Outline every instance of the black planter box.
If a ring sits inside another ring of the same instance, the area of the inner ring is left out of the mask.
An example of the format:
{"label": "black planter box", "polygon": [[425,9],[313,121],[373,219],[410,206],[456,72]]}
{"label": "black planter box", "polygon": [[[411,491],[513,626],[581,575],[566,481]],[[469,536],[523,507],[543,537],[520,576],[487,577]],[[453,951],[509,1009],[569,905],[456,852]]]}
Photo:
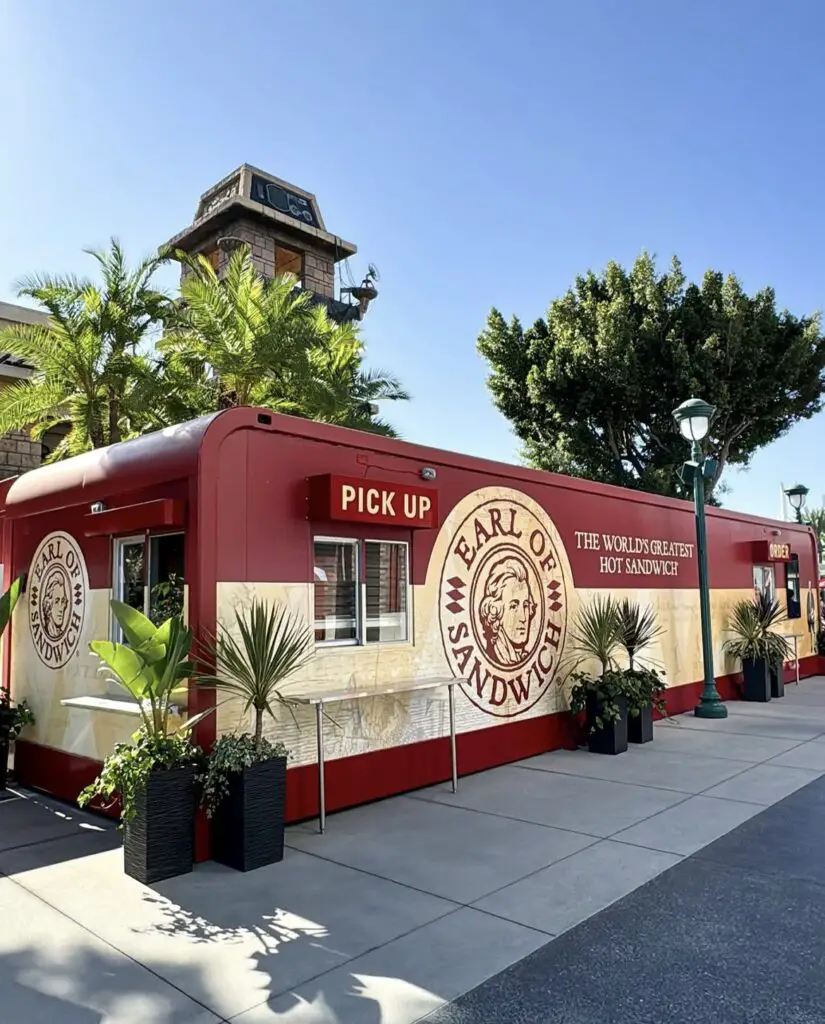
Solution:
{"label": "black planter box", "polygon": [[230,776],[228,792],[216,809],[212,819],[211,834],[213,859],[236,870],[248,871],[281,861],[284,855],[284,832],[286,785],[286,757],[271,759],[252,766]]}
{"label": "black planter box", "polygon": [[770,685],[770,694],[771,698],[781,698],[785,695],[784,672],[784,665],[771,665],[769,669]]}
{"label": "black planter box", "polygon": [[[626,701],[622,698],[617,701],[621,712],[620,717],[617,721],[607,724],[602,728],[589,732],[588,745],[589,751],[594,753],[615,755],[626,751],[628,746],[628,714]],[[594,698],[588,698],[586,712],[588,729],[599,715],[599,702]]]}
{"label": "black planter box", "polygon": [[744,685],[743,700],[751,702],[768,702],[771,698],[771,690],[768,663],[760,659],[743,659],[743,677]]}
{"label": "black planter box", "polygon": [[628,739],[630,743],[641,744],[653,741],[654,736],[653,725],[653,710],[651,705],[641,709],[637,715],[628,717]]}
{"label": "black planter box", "polygon": [[135,795],[136,817],[124,826],[124,870],[127,875],[147,885],[192,871],[194,858],[194,830],[196,801],[194,766],[169,769],[159,769],[152,772],[145,787]]}

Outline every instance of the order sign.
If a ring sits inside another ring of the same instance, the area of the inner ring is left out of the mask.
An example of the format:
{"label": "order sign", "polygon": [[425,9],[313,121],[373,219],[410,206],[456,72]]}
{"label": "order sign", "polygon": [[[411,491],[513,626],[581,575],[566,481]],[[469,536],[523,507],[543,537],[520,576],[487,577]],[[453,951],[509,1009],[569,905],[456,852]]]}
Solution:
{"label": "order sign", "polygon": [[406,528],[433,528],[437,526],[437,490],[363,478],[352,478],[333,475],[326,475],[310,479],[310,506],[312,518],[320,520],[371,523],[402,526]]}

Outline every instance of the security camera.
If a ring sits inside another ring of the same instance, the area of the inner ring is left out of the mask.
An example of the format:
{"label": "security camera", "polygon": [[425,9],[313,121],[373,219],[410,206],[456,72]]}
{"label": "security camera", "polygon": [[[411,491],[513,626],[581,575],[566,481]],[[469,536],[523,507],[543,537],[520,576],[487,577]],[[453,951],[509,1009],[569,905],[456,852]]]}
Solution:
{"label": "security camera", "polygon": [[97,501],[91,504],[90,509],[91,513],[95,514],[103,512],[106,510],[106,504],[102,501]]}
{"label": "security camera", "polygon": [[420,469],[419,474],[422,479],[426,481],[435,481],[437,474],[435,469],[431,467],[424,467]]}

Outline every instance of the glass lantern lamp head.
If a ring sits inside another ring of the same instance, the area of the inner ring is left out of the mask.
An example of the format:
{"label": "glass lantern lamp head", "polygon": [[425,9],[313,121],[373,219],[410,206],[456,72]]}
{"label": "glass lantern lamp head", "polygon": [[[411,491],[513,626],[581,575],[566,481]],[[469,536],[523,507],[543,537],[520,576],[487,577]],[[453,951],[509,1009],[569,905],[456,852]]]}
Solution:
{"label": "glass lantern lamp head", "polygon": [[683,437],[688,441],[694,443],[701,442],[707,435],[716,409],[699,398],[693,398],[686,401],[673,411],[673,416]]}
{"label": "glass lantern lamp head", "polygon": [[809,492],[808,488],[798,483],[784,490],[791,506],[795,512],[799,513],[804,505],[806,496]]}

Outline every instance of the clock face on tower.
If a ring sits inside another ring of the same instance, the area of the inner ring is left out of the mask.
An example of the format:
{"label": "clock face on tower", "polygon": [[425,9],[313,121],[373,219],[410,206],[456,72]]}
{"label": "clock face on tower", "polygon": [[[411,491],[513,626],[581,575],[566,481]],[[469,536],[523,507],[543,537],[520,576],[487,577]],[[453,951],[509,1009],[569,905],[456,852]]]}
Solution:
{"label": "clock face on tower", "polygon": [[257,175],[252,175],[250,198],[281,213],[313,227],[319,226],[312,204],[309,200],[274,182],[269,182]]}

